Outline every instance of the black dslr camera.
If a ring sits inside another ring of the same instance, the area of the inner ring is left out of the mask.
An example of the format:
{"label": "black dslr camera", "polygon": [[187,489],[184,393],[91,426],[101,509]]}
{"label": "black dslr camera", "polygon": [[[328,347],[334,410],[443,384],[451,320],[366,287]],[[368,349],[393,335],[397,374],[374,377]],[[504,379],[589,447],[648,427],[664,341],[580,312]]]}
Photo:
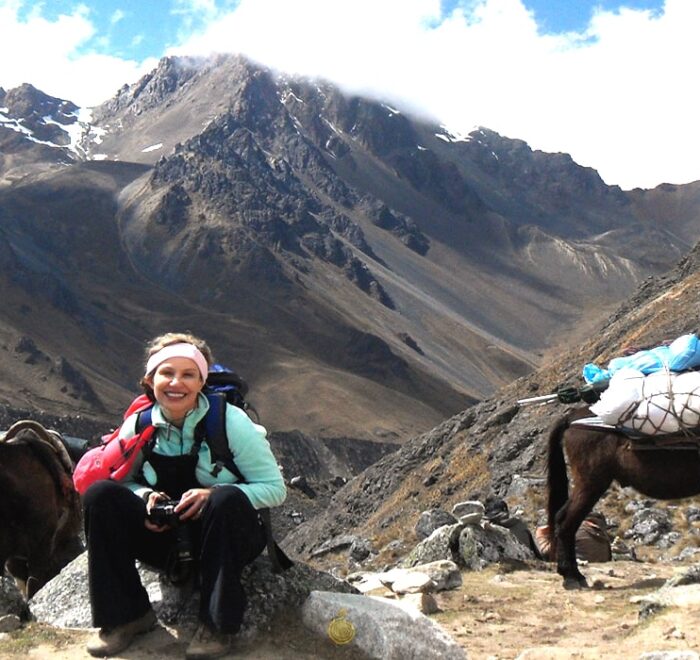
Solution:
{"label": "black dslr camera", "polygon": [[173,527],[177,527],[180,523],[179,514],[175,512],[175,508],[178,504],[178,500],[165,500],[156,502],[153,507],[152,507],[148,516],[149,521],[159,526],[166,525]]}
{"label": "black dslr camera", "polygon": [[188,580],[192,573],[192,567],[195,560],[191,527],[186,522],[182,522],[175,510],[179,500],[166,500],[155,503],[147,517],[151,522],[159,526],[168,525],[175,529],[175,542],[167,561],[166,571],[169,579],[174,584],[182,584]]}

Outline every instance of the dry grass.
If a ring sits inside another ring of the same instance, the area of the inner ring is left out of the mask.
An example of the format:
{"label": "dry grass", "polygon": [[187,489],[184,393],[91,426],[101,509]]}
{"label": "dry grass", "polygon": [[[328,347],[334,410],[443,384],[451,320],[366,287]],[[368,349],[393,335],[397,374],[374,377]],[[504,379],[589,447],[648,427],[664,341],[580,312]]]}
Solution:
{"label": "dry grass", "polygon": [[86,631],[56,628],[42,623],[30,622],[17,630],[0,639],[0,658],[18,657],[26,654],[32,649],[38,646],[49,646],[54,649],[59,650],[72,647],[77,643],[82,644],[86,637]]}
{"label": "dry grass", "polygon": [[451,454],[446,469],[434,486],[428,487],[424,485],[425,479],[439,467],[443,460],[436,458],[408,475],[400,485],[367,520],[359,531],[366,533],[375,547],[381,549],[373,564],[378,565],[390,563],[404,555],[405,551],[387,548],[391,541],[402,539],[414,544],[418,541],[412,531],[421,512],[430,508],[439,508],[450,511],[454,504],[464,500],[468,493],[486,487],[489,481],[487,455],[483,452],[474,452],[461,443]]}

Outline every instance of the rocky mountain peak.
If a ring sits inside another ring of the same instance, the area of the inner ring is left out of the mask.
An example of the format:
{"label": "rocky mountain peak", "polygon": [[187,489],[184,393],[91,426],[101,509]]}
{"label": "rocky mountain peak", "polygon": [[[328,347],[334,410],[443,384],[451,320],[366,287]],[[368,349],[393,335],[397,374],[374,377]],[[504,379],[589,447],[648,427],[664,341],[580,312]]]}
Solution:
{"label": "rocky mountain peak", "polygon": [[[78,116],[79,107],[70,101],[53,97],[26,83],[0,94],[0,129],[8,129],[23,136],[23,140],[54,147],[68,147],[74,144],[80,131]],[[59,158],[67,157],[63,149],[54,155]],[[12,147],[8,143],[5,147],[5,151],[11,151]]]}
{"label": "rocky mountain peak", "polygon": [[50,96],[39,90],[30,84],[25,83],[4,93],[0,98],[2,103],[7,109],[8,116],[18,119],[32,119],[37,120],[41,118],[48,117],[59,123],[68,124],[74,123],[77,119],[76,114],[79,107],[70,101]]}
{"label": "rocky mountain peak", "polygon": [[540,197],[545,194],[553,207],[570,203],[571,198],[586,200],[586,205],[594,201],[599,204],[627,204],[626,198],[618,186],[607,186],[595,169],[578,165],[567,153],[548,153],[538,150],[533,150],[524,140],[507,138],[485,127],[480,127],[469,134],[469,140],[459,143],[459,148],[473,158],[502,181],[508,181],[509,185],[516,186],[523,195],[528,196],[533,193]]}
{"label": "rocky mountain peak", "polygon": [[[155,69],[141,77],[137,82],[121,87],[114,97],[94,109],[95,122],[105,121],[116,114],[136,117],[151,110],[164,110],[173,104],[179,96],[186,94],[189,87],[195,86],[198,81],[208,77],[213,78],[224,73],[230,84],[234,87],[260,71],[241,56],[227,55],[213,55],[207,58],[201,57],[169,56],[162,58]],[[229,90],[226,85],[216,86],[223,98],[228,98]],[[213,93],[210,87],[207,93]]]}
{"label": "rocky mountain peak", "polygon": [[146,74],[135,83],[131,85],[125,85],[118,91],[114,97],[96,108],[94,114],[96,121],[109,114],[127,110],[134,115],[138,115],[147,110],[157,107],[165,102],[168,97],[197,73],[198,67],[194,62],[184,58],[165,57],[160,60],[157,67],[152,71]]}

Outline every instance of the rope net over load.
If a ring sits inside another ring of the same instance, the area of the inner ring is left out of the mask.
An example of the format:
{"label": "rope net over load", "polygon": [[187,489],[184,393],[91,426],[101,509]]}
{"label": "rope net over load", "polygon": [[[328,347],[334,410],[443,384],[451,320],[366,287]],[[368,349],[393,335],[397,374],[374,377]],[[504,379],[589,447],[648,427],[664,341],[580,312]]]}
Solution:
{"label": "rope net over load", "polygon": [[606,423],[644,435],[661,435],[673,433],[697,431],[700,426],[700,372],[693,371],[680,373],[674,373],[668,370],[660,371],[646,376],[640,372],[633,369],[622,369],[614,374],[610,381],[609,386],[601,395],[600,400],[591,407],[591,412],[599,417]]}

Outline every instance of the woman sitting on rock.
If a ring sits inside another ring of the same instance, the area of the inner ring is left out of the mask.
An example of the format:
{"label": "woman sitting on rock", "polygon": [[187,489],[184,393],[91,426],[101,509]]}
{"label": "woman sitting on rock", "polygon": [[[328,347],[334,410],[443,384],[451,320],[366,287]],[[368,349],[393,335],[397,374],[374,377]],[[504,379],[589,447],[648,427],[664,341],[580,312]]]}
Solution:
{"label": "woman sitting on rock", "polygon": [[[197,428],[210,406],[202,391],[213,355],[204,341],[191,335],[170,333],[154,339],[149,345],[142,386],[153,403],[151,423],[157,428],[152,440],[141,453],[124,481],[101,480],[89,487],[84,498],[86,539],[88,548],[90,597],[94,625],[101,628],[86,648],[91,655],[103,657],[118,654],[130,644],[135,635],[152,629],[157,621],[135,565],[135,559],[160,568],[165,568],[177,542],[177,529],[168,524],[157,524],[148,519],[155,504],[163,500],[178,500],[174,510],[180,525],[189,529],[194,555],[198,561],[200,593],[199,626],[185,656],[191,659],[217,658],[231,651],[232,636],[239,630],[247,602],[240,578],[243,567],[257,557],[265,546],[265,534],[257,510],[282,504],[286,495],[283,478],[266,438],[266,429],[253,423],[241,409],[226,403],[225,416],[226,437],[237,466],[247,482],[241,483],[228,469],[214,470],[206,438],[200,443]],[[137,423],[136,414],[125,420],[119,437],[133,437]]]}

